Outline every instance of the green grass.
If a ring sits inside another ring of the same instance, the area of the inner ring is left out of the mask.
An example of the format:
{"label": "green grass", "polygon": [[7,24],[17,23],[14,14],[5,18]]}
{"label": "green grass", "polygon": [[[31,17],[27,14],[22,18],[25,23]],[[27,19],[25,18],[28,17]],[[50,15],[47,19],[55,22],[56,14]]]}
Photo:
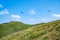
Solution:
{"label": "green grass", "polygon": [[26,29],[30,27],[32,27],[32,25],[21,23],[23,22],[10,22],[8,23],[0,24],[0,38],[3,38],[1,37],[6,36],[13,33]]}
{"label": "green grass", "polygon": [[[0,40],[60,40],[60,20],[55,20],[57,21],[54,21],[46,23],[40,24],[36,24],[35,26],[31,27],[25,29],[11,34],[6,36],[2,37]],[[26,27],[26,26],[25,25],[25,27]]]}

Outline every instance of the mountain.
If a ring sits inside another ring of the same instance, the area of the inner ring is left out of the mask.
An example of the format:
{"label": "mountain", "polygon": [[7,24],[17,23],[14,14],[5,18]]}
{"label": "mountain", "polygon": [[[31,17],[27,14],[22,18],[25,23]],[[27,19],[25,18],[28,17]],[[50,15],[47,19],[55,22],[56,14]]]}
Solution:
{"label": "mountain", "polygon": [[60,20],[55,20],[57,21],[53,21],[46,23],[44,23],[39,25],[39,24],[29,28],[19,31],[15,33],[13,33],[2,38],[0,40],[60,40]]}
{"label": "mountain", "polygon": [[31,25],[32,27],[32,25],[21,23],[23,22],[16,22],[12,21],[12,22],[0,24],[0,38],[2,38],[2,37],[16,32],[29,28]]}

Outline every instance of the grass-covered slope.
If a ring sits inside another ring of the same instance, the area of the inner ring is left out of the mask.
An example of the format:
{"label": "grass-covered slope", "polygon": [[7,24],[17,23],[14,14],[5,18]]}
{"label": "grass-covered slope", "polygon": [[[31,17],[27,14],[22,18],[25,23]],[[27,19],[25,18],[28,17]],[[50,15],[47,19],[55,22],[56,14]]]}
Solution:
{"label": "grass-covered slope", "polygon": [[11,34],[0,39],[1,40],[60,40],[60,20],[55,21],[49,22],[48,23],[35,26],[21,31]]}
{"label": "grass-covered slope", "polygon": [[32,25],[21,23],[23,22],[13,22],[12,20],[12,22],[1,24],[0,25],[0,38],[1,38],[10,34],[23,30],[29,28],[31,25],[32,27]]}

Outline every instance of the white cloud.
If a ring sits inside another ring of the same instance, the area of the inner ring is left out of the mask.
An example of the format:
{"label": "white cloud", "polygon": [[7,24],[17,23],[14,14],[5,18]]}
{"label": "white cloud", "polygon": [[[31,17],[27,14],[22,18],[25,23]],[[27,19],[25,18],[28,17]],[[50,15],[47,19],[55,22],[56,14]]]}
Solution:
{"label": "white cloud", "polygon": [[60,14],[52,14],[52,16],[59,18],[60,18]]}
{"label": "white cloud", "polygon": [[45,18],[41,18],[41,20],[45,20],[43,21],[49,20]]}
{"label": "white cloud", "polygon": [[41,18],[41,20],[40,18],[41,22],[47,22],[51,19],[45,18]]}
{"label": "white cloud", "polygon": [[34,9],[32,9],[28,12],[32,15],[35,15],[36,13]]}
{"label": "white cloud", "polygon": [[3,5],[0,4],[0,8],[3,8]]}
{"label": "white cloud", "polygon": [[0,15],[5,14],[9,14],[8,10],[7,9],[3,9],[5,10],[0,11]]}
{"label": "white cloud", "polygon": [[34,19],[30,19],[27,21],[34,22]]}
{"label": "white cloud", "polygon": [[21,17],[22,16],[16,15],[11,15],[11,20],[14,21],[20,21]]}

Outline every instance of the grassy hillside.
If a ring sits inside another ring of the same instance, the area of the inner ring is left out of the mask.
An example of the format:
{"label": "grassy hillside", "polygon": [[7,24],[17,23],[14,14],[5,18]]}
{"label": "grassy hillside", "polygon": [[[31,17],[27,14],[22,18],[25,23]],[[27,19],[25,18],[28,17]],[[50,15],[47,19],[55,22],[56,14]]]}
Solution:
{"label": "grassy hillside", "polygon": [[38,25],[35,26],[24,30],[22,30],[18,32],[11,34],[0,39],[1,40],[60,40],[60,20],[56,20],[56,21],[49,22],[44,24]]}
{"label": "grassy hillside", "polygon": [[8,23],[0,24],[0,39],[2,37],[13,33],[16,32],[26,29],[32,26],[32,25],[21,23],[23,22],[10,22]]}

